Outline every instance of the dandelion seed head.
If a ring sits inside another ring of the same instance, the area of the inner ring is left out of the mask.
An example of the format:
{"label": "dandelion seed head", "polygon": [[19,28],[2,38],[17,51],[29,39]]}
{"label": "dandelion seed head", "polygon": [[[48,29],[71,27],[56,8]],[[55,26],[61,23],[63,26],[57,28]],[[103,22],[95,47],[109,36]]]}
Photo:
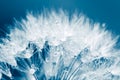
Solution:
{"label": "dandelion seed head", "polygon": [[[110,73],[115,76],[120,76],[119,73],[119,68],[116,61],[120,61],[119,57],[119,50],[115,49],[116,44],[118,37],[113,35],[112,33],[104,28],[105,24],[100,25],[99,23],[91,23],[89,19],[83,15],[79,16],[75,14],[70,20],[68,15],[62,11],[60,13],[56,13],[53,11],[47,16],[40,15],[36,16],[29,14],[28,13],[26,21],[24,18],[20,23],[20,28],[17,27],[17,23],[15,23],[15,29],[11,30],[10,34],[6,34],[9,36],[9,39],[3,39],[3,43],[0,44],[0,61],[8,64],[14,67],[19,71],[21,71],[26,74],[29,74],[29,79],[31,75],[31,80],[38,80],[42,79],[46,80],[51,79],[56,80],[60,79],[61,80],[98,80],[100,79],[104,80],[108,79],[109,73]],[[37,66],[37,69],[31,68],[32,63],[36,68]],[[27,70],[29,71],[24,71],[24,67]],[[117,67],[117,70],[114,69]],[[0,76],[1,78],[1,73]]]}

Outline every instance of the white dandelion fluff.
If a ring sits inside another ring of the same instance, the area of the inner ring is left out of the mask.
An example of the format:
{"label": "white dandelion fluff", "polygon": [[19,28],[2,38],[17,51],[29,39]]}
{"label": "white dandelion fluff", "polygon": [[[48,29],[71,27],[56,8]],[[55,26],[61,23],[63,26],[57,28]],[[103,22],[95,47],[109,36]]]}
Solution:
{"label": "white dandelion fluff", "polygon": [[60,13],[57,13],[53,11],[46,16],[42,14],[35,16],[31,15],[33,14],[29,14],[28,13],[26,21],[24,18],[21,22],[16,22],[15,24],[15,28],[11,30],[10,34],[7,34],[8,38],[6,38],[2,39],[3,43],[0,43],[0,78],[3,80],[120,80],[120,54],[119,56],[120,51],[119,50],[115,48],[118,37],[113,35],[112,33],[108,31],[98,23],[93,23],[87,18],[83,15],[73,15],[70,19],[67,14],[61,11]]}

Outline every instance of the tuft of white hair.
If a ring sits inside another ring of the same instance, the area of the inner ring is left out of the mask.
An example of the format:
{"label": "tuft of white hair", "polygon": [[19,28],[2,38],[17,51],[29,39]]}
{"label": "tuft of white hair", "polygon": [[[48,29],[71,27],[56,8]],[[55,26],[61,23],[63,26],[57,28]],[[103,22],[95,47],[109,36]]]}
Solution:
{"label": "tuft of white hair", "polygon": [[[68,15],[62,11],[59,14],[53,11],[46,16],[43,14],[35,16],[31,15],[33,14],[28,14],[26,20],[24,19],[20,22],[17,21],[15,24],[15,28],[11,30],[10,34],[6,35],[10,38],[6,38],[2,39],[4,43],[0,43],[0,62],[1,62],[5,63],[1,65],[3,67],[8,64],[12,66],[12,68],[14,68],[18,70],[27,74],[27,76],[26,80],[58,80],[119,80],[120,78],[120,52],[119,50],[115,48],[118,37],[113,35],[112,33],[107,30],[103,26],[98,23],[94,23],[89,20],[88,18],[83,15],[79,15],[75,14],[70,19]],[[13,75],[11,71],[8,66],[7,71],[3,69],[0,70],[0,77],[2,78],[1,74],[5,74],[9,77],[12,77]],[[22,61],[22,59],[27,59],[29,62],[30,66],[28,66],[28,62]],[[20,64],[26,68],[27,66],[27,70],[23,70],[25,69],[20,67]],[[7,73],[11,74],[12,75],[7,75]],[[18,78],[21,80],[24,78]]]}

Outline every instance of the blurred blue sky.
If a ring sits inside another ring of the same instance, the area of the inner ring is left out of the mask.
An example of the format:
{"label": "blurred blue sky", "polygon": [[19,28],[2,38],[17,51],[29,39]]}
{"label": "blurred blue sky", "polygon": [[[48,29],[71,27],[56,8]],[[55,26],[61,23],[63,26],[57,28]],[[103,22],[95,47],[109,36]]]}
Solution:
{"label": "blurred blue sky", "polygon": [[18,19],[26,17],[25,16],[27,11],[31,11],[36,12],[40,11],[41,13],[43,10],[43,8],[45,8],[49,10],[52,9],[59,10],[61,8],[69,12],[69,13],[73,13],[75,10],[79,12],[81,12],[88,16],[91,19],[96,22],[105,23],[106,23],[108,29],[115,33],[116,34],[120,34],[120,0],[0,0],[0,31],[2,35],[4,33],[3,30],[6,30],[6,26],[13,23],[14,19]]}

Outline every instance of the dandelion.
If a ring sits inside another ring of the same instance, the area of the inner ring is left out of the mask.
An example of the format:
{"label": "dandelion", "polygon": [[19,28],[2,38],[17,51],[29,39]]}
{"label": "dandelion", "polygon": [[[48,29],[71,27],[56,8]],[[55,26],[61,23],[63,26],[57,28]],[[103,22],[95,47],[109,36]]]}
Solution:
{"label": "dandelion", "polygon": [[9,34],[7,34],[8,38],[1,39],[2,41],[0,44],[0,76],[1,80],[120,80],[120,54],[119,56],[120,51],[119,50],[115,48],[117,42],[118,36],[114,36],[111,32],[105,29],[105,23],[104,25],[103,23],[104,27],[100,24],[91,22],[85,15],[79,15],[75,14],[70,18],[66,13],[62,11],[58,13],[51,11],[46,17],[44,14],[40,14],[36,16],[32,15],[34,14],[28,14],[25,20],[23,18],[21,22],[17,21],[15,23],[14,29],[11,29]]}

